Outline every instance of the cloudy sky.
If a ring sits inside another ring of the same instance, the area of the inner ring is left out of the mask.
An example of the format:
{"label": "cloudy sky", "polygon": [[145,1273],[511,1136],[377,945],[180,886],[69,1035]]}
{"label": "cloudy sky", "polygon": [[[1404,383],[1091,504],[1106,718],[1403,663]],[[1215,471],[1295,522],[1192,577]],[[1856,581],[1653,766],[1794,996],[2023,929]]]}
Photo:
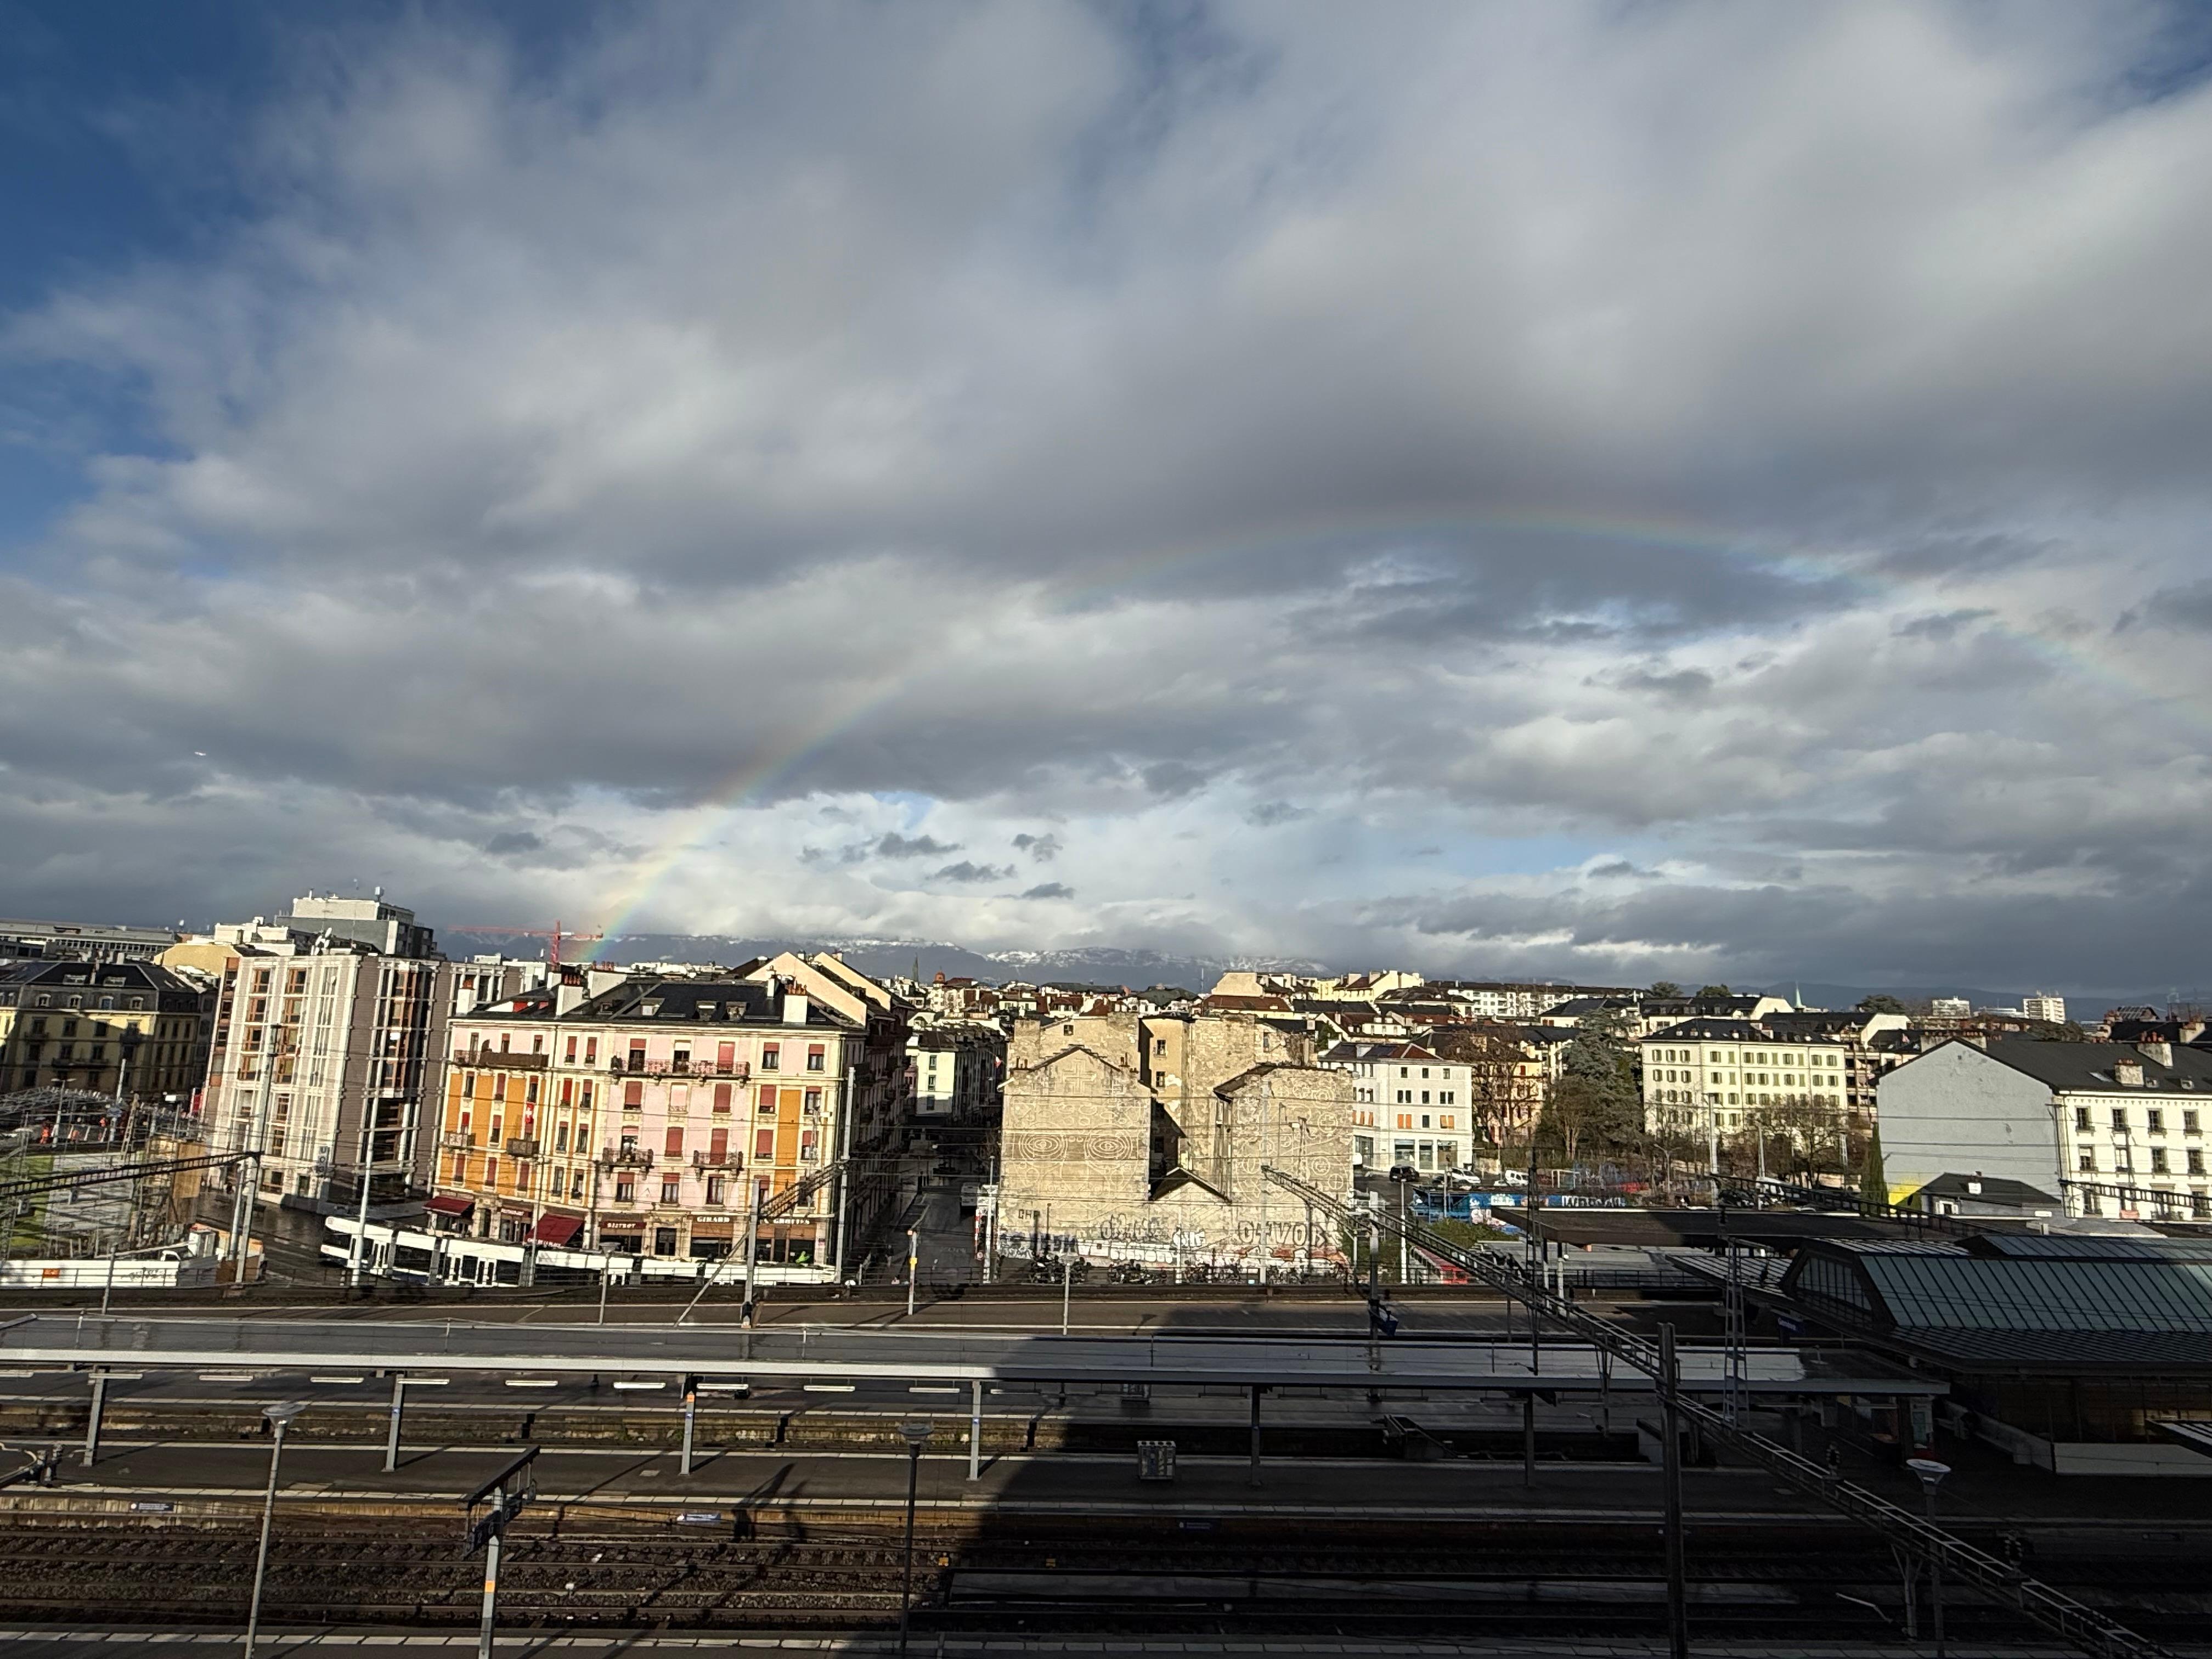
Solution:
{"label": "cloudy sky", "polygon": [[431,921],[946,939],[975,947],[1109,945],[1498,974],[2160,988],[2209,981],[2212,689],[2212,31],[2201,10],[2151,6],[1196,5],[146,8],[132,28],[59,1],[1,6],[0,259],[0,914],[193,923],[274,909],[297,890],[381,883]]}

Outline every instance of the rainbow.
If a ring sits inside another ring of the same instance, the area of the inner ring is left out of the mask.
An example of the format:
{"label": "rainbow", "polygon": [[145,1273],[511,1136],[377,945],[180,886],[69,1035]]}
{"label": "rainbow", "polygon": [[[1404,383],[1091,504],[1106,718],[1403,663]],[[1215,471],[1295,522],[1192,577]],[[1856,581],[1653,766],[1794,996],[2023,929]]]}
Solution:
{"label": "rainbow", "polygon": [[[1758,546],[1739,534],[1686,520],[1533,510],[1457,517],[1410,515],[1303,521],[1296,527],[1229,539],[1168,544],[1105,562],[1082,573],[1083,578],[1037,584],[1042,602],[1063,613],[1121,595],[1152,577],[1214,560],[1358,540],[1459,539],[1473,532],[1533,534],[1637,544],[1659,550],[1716,553],[1732,562],[1831,584],[1872,600],[1914,586],[1909,577],[1875,582],[1851,553]],[[902,672],[849,696],[815,720],[781,733],[718,783],[647,854],[628,867],[623,884],[598,908],[609,920],[585,960],[635,927],[684,860],[734,816],[918,684],[930,671],[926,665]],[[2185,716],[2191,711],[2173,698],[2075,645],[1995,617],[1986,623],[2061,672],[2093,681],[2125,697]],[[2201,731],[2212,731],[2212,720],[2191,717]]]}

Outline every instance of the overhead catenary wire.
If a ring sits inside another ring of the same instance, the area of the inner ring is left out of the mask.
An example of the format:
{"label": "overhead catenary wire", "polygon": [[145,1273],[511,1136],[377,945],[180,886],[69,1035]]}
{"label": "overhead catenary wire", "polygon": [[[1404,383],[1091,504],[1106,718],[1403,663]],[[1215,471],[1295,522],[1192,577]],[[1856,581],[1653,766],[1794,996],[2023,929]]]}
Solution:
{"label": "overhead catenary wire", "polygon": [[[1603,1352],[1646,1375],[1674,1413],[1693,1422],[1705,1437],[1926,1560],[1933,1561],[2097,1659],[2174,1659],[2169,1650],[1937,1527],[1926,1518],[1848,1481],[1689,1397],[1678,1385],[1660,1346],[1548,1290],[1533,1266],[1522,1270],[1480,1249],[1468,1249],[1378,1206],[1363,1218],[1396,1232],[1526,1306],[1531,1315],[1565,1327]],[[1355,1212],[1342,1199],[1269,1165],[1262,1177],[1307,1200],[1342,1224],[1352,1224]]]}

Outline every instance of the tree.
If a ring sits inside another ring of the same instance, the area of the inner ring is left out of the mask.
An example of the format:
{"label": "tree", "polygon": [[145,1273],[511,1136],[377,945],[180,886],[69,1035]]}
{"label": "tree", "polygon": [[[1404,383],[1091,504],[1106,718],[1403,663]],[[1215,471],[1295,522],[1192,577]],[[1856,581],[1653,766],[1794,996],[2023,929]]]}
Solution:
{"label": "tree", "polygon": [[1678,999],[1683,995],[1682,988],[1677,982],[1662,979],[1653,982],[1650,988],[1650,994],[1655,997],[1665,999]]}
{"label": "tree", "polygon": [[1549,1114],[1560,1144],[1571,1164],[1585,1140],[1617,1151],[1639,1144],[1643,1131],[1641,1105],[1636,1082],[1628,1017],[1622,1010],[1607,1007],[1584,1018],[1561,1055],[1562,1079],[1552,1093],[1559,1108]]}
{"label": "tree", "polygon": [[1698,998],[1724,998],[1734,994],[1726,983],[1716,984],[1708,984],[1702,986],[1697,994]]}
{"label": "tree", "polygon": [[1856,1006],[1860,1012],[1903,1014],[1907,1012],[1905,1004],[1897,997],[1885,994],[1875,994],[1862,998]]}
{"label": "tree", "polygon": [[1860,1196],[1863,1204],[1871,1207],[1886,1207],[1888,1202],[1888,1191],[1878,1123],[1871,1130],[1867,1145],[1866,1157],[1860,1180]]}

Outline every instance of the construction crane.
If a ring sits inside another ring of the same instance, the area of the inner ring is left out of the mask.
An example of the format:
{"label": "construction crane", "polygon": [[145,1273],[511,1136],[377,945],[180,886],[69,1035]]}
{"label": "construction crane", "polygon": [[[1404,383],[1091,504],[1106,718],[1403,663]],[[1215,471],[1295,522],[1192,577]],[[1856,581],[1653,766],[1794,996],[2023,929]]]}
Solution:
{"label": "construction crane", "polygon": [[564,939],[582,942],[596,942],[605,939],[604,932],[582,932],[563,929],[557,918],[550,930],[492,925],[461,925],[450,929],[454,933],[498,936],[537,938],[548,940],[548,959],[550,965],[557,968],[562,964],[562,942]]}

